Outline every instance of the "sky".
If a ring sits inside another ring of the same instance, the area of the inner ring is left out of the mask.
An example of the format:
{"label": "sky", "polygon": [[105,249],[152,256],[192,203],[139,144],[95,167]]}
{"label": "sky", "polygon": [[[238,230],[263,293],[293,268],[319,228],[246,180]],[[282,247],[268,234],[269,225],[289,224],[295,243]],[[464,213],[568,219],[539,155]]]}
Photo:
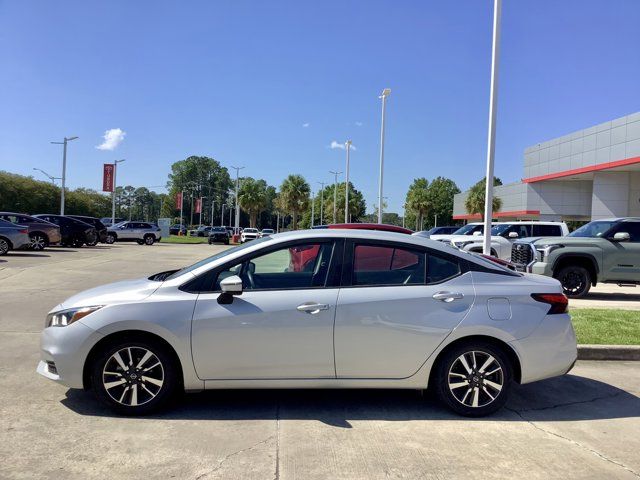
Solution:
{"label": "sky", "polygon": [[[389,211],[401,212],[408,186],[415,177],[449,176],[464,190],[484,176],[486,158],[493,0],[460,0],[184,1],[111,0],[106,2],[0,0],[0,169],[47,179],[32,168],[40,168],[57,177],[61,174],[62,146],[49,143],[78,135],[68,148],[67,186],[101,189],[102,164],[125,158],[118,172],[118,184],[144,185],[162,193],[172,163],[192,155],[211,156],[225,166],[244,166],[243,174],[264,179],[277,187],[289,173],[301,173],[316,191],[320,182],[333,182],[330,170],[344,171],[346,151],[336,146],[351,138],[353,145],[350,180],[364,193],[369,212],[377,201],[381,105],[378,97],[385,86],[393,90],[387,102],[384,186]],[[520,181],[525,147],[640,110],[640,28],[640,0],[503,0],[495,172],[504,182]]]}

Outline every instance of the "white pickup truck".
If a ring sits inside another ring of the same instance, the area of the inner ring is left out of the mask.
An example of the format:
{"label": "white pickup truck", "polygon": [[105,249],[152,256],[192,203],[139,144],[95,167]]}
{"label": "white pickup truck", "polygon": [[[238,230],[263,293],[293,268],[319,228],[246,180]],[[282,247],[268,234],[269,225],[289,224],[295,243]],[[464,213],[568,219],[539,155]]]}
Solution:
{"label": "white pickup truck", "polygon": [[[569,230],[565,222],[519,221],[517,222],[500,222],[493,224],[491,231],[491,255],[510,262],[512,245],[517,239],[531,237],[552,237],[565,236],[569,234]],[[465,251],[481,252],[483,248],[483,238],[481,229],[469,235],[455,235],[441,236],[446,238],[431,238],[449,243],[453,246]]]}

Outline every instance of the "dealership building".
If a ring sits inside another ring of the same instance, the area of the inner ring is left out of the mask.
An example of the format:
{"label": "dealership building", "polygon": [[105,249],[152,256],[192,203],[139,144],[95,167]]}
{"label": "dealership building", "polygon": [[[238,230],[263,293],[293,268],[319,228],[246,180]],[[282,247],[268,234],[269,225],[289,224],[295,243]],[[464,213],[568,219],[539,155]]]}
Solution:
{"label": "dealership building", "polygon": [[[521,181],[495,187],[494,194],[502,200],[501,210],[492,214],[495,220],[521,220],[530,219],[547,220],[582,221],[610,217],[640,216],[640,112],[607,122],[526,148],[524,152],[523,176]],[[454,220],[480,220],[480,215],[467,214],[464,204],[468,191],[454,196]]]}

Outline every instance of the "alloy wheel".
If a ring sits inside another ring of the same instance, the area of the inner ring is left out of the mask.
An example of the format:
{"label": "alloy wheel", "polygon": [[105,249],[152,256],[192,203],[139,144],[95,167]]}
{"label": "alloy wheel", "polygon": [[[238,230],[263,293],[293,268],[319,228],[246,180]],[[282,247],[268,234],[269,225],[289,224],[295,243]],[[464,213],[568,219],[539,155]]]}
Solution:
{"label": "alloy wheel", "polygon": [[165,373],[162,363],[156,354],[147,348],[136,346],[130,346],[117,351],[109,357],[104,366],[102,373],[103,387],[112,400],[123,406],[134,407],[146,404],[155,398],[160,392],[165,382]]}
{"label": "alloy wheel", "polygon": [[565,274],[561,280],[561,282],[566,291],[572,294],[576,294],[583,290],[585,282],[584,276],[579,273],[573,270],[571,270]]}
{"label": "alloy wheel", "polygon": [[153,244],[155,240],[153,236],[149,235],[150,236],[145,237],[144,241],[146,244],[147,245],[153,245]]}
{"label": "alloy wheel", "polygon": [[0,255],[4,255],[8,253],[9,249],[10,249],[9,244],[5,239],[1,239],[0,237]]}
{"label": "alloy wheel", "polygon": [[498,360],[487,352],[472,350],[459,355],[448,370],[448,387],[452,395],[458,402],[467,407],[477,408],[489,405],[498,397],[504,386],[504,375],[502,367]]}
{"label": "alloy wheel", "polygon": [[46,240],[43,236],[38,234],[35,234],[30,237],[30,245],[29,245],[32,250],[38,251],[43,250],[46,246]]}

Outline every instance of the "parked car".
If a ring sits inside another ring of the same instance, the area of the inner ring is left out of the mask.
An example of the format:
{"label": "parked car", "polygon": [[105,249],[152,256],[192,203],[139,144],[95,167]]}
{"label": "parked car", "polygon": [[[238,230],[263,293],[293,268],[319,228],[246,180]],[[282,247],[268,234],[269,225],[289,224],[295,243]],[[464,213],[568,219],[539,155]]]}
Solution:
{"label": "parked car", "polygon": [[627,217],[606,219],[593,221],[577,229],[566,237],[556,238],[534,238],[519,240],[514,243],[511,260],[519,270],[553,277],[560,281],[567,296],[577,298],[585,296],[598,282],[617,284],[621,286],[632,285],[640,285],[640,218]]}
{"label": "parked car", "polygon": [[[451,234],[434,234],[430,235],[430,239],[439,241],[448,242],[455,236],[479,236],[483,235],[484,231],[484,222],[471,222],[461,227],[455,231]],[[492,223],[492,227],[496,225],[496,223]]]}
{"label": "parked car", "polygon": [[271,235],[275,234],[275,233],[274,229],[266,228],[261,230],[259,236],[260,238],[267,237]]}
{"label": "parked car", "polygon": [[107,228],[101,220],[95,217],[75,215],[68,215],[68,217],[81,221],[93,226],[95,227],[98,235],[95,243],[86,245],[93,246],[99,242],[106,243],[107,233]]}
{"label": "parked car", "polygon": [[30,240],[29,245],[21,248],[28,248],[37,251],[41,250],[53,244],[57,244],[61,242],[61,235],[59,226],[38,218],[23,214],[8,212],[0,212],[0,219],[7,221],[13,224],[27,226]]}
{"label": "parked car", "polygon": [[340,224],[333,224],[314,226],[313,229],[323,229],[327,228],[332,229],[345,229],[368,230],[383,231],[400,233],[409,234],[413,234],[412,230],[402,227],[394,225],[370,223],[342,223]]}
{"label": "parked car", "polygon": [[[524,384],[567,373],[577,358],[576,339],[560,283],[555,279],[513,272],[483,258],[421,237],[376,231],[324,229],[292,232],[267,237],[224,251],[181,270],[160,273],[147,278],[98,287],[68,298],[49,312],[41,338],[41,359],[37,367],[38,373],[70,388],[91,388],[102,402],[123,415],[146,414],[166,404],[178,390],[241,388],[379,388],[433,389],[445,406],[462,415],[479,416],[493,413],[505,404],[513,381]],[[312,249],[315,253],[313,269],[295,264],[292,249]],[[394,259],[380,266],[377,256]]]}
{"label": "parked car", "polygon": [[255,228],[245,228],[240,235],[240,243],[244,243],[248,241],[257,239],[259,236],[259,231]]}
{"label": "parked car", "polygon": [[190,236],[199,237],[208,237],[212,227],[208,226],[201,226],[188,232]]}
{"label": "parked car", "polygon": [[11,250],[18,249],[26,247],[30,244],[30,240],[27,226],[19,225],[4,220],[0,220],[0,256],[5,255]]}
{"label": "parked car", "polygon": [[419,231],[412,234],[422,236],[429,239],[431,235],[448,235],[453,234],[462,227],[456,226],[441,226],[437,227],[434,227],[428,230]]}
{"label": "parked car", "polygon": [[107,227],[114,225],[123,221],[125,221],[125,219],[116,217],[114,222],[112,222],[112,217],[104,217],[100,219],[101,223]]}
{"label": "parked car", "polygon": [[97,240],[98,236],[97,230],[91,225],[79,220],[70,217],[53,214],[37,214],[32,216],[48,222],[56,224],[60,227],[61,240],[60,242],[62,246],[71,246],[79,248],[85,244],[90,245],[94,245]]}
{"label": "parked car", "polygon": [[175,224],[171,226],[170,225],[169,233],[170,231],[170,235],[177,235],[181,234],[182,235],[186,235],[187,233],[187,229],[185,225]]}
{"label": "parked car", "polygon": [[125,221],[108,228],[107,232],[106,243],[111,244],[117,242],[135,241],[140,245],[151,245],[161,240],[161,229],[156,225],[148,222],[134,221]]}
{"label": "parked car", "polygon": [[212,227],[208,235],[208,242],[210,245],[217,242],[223,243],[227,245],[229,244],[230,238],[228,230],[223,226],[216,227]]}
{"label": "parked car", "polygon": [[[527,221],[519,221],[517,222],[500,222],[495,224],[491,230],[491,255],[506,261],[511,261],[512,245],[516,239],[530,237],[534,236],[557,237],[565,236],[569,234],[568,226],[563,222]],[[449,241],[451,245],[462,250],[476,252],[483,252],[483,236],[479,235],[473,235],[470,237],[466,235],[460,236],[453,236]]]}

